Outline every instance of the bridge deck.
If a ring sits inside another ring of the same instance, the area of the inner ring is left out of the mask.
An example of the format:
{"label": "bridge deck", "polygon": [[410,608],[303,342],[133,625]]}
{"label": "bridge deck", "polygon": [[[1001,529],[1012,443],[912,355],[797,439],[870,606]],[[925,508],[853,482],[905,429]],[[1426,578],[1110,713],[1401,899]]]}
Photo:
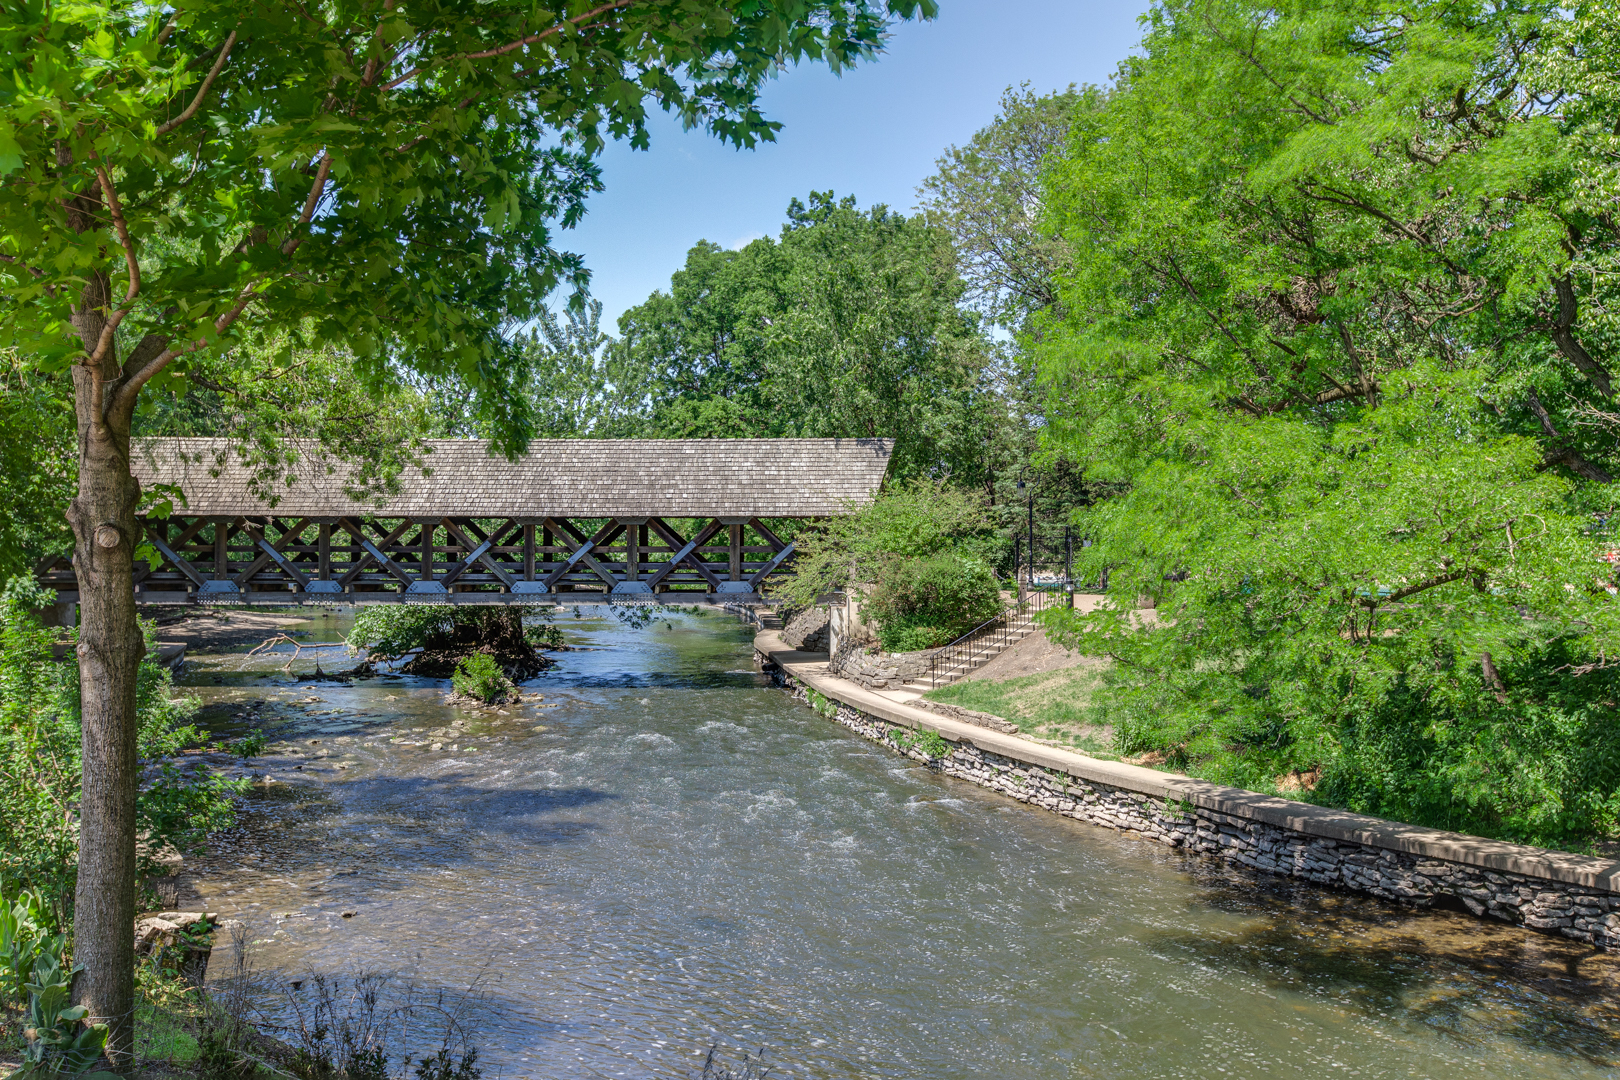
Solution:
{"label": "bridge deck", "polygon": [[[539,442],[515,463],[491,455],[481,441],[432,441],[424,470],[413,470],[380,504],[356,497],[348,470],[308,448],[295,465],[266,478],[238,460],[224,440],[154,439],[137,444],[135,470],[144,487],[169,484],[185,495],[172,516],[141,521],[150,558],[136,567],[137,600],[147,603],[573,603],[597,601],[758,602],[766,579],[784,569],[794,553],[793,535],[802,520],[841,514],[870,498],[884,475],[892,447],[890,440],[563,440]],[[77,598],[71,562],[66,556],[41,563],[38,576],[65,601]],[[262,497],[266,489],[280,493],[273,506]]]}

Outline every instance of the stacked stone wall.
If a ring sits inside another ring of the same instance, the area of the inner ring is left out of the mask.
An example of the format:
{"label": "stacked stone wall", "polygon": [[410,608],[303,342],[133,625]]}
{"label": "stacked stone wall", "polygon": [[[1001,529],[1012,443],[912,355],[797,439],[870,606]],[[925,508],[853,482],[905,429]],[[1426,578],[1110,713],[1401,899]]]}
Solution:
{"label": "stacked stone wall", "polygon": [[990,752],[967,743],[944,743],[944,753],[936,757],[909,729],[817,693],[813,699],[797,680],[760,655],[761,666],[781,686],[831,720],[949,775],[1073,819],[1129,833],[1133,836],[1265,871],[1377,897],[1406,906],[1460,910],[1586,942],[1606,951],[1620,950],[1620,895],[1575,884],[1493,870],[1350,841],[1334,840],[1096,782]]}
{"label": "stacked stone wall", "polygon": [[866,647],[851,646],[841,649],[833,655],[828,666],[828,673],[845,679],[869,689],[883,689],[898,688],[922,679],[930,673],[932,659],[932,651],[892,654],[879,652]]}

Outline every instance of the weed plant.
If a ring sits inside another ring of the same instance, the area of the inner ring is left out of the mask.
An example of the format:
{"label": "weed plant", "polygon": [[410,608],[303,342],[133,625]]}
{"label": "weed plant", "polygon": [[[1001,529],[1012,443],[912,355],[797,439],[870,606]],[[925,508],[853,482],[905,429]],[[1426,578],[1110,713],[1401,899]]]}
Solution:
{"label": "weed plant", "polygon": [[457,666],[452,676],[452,686],[455,694],[487,703],[495,703],[507,700],[515,691],[515,687],[492,657],[484,653],[477,653],[462,660]]}

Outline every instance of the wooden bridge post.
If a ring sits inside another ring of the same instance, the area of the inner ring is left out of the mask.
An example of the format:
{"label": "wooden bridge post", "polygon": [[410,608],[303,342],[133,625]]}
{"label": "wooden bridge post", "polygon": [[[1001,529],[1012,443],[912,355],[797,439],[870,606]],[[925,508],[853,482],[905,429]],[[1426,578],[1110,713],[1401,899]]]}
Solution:
{"label": "wooden bridge post", "polygon": [[523,581],[535,581],[535,527],[531,522],[523,526],[522,538],[523,550]]}
{"label": "wooden bridge post", "polygon": [[729,538],[729,580],[734,582],[742,580],[743,542],[743,536],[744,526],[740,524],[728,524]]}
{"label": "wooden bridge post", "polygon": [[216,519],[214,523],[214,580],[223,581],[229,577],[227,541],[230,526],[227,519]]}

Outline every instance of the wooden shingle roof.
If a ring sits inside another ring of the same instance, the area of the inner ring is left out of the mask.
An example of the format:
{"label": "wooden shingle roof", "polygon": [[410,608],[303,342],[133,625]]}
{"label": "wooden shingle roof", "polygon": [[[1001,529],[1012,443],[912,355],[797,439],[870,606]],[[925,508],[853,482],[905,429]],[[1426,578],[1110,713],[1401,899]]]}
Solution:
{"label": "wooden shingle roof", "polygon": [[[293,516],[640,517],[816,517],[845,513],[849,504],[869,501],[885,474],[894,443],[889,439],[745,439],[635,440],[536,440],[516,462],[490,453],[484,440],[428,440],[424,469],[405,469],[397,495],[357,501],[345,492],[346,468],[338,464],[333,472],[314,444],[296,444],[301,461],[279,473],[274,513]],[[227,440],[202,438],[135,439],[131,468],[145,488],[157,483],[178,485],[187,497],[177,513],[208,516],[263,515],[273,509],[249,484],[254,472],[240,461]]]}

